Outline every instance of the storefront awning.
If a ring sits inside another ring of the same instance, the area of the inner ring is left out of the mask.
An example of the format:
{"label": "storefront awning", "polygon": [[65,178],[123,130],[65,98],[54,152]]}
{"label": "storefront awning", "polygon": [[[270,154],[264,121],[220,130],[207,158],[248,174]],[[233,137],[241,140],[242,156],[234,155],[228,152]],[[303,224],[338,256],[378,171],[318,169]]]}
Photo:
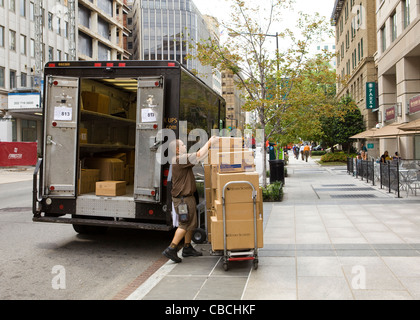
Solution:
{"label": "storefront awning", "polygon": [[377,131],[377,129],[376,128],[372,128],[357,134],[349,138],[352,139],[367,139],[374,135],[375,131]]}
{"label": "storefront awning", "polygon": [[399,127],[400,130],[407,131],[420,131],[420,119],[415,120],[408,123],[404,124],[400,126]]}
{"label": "storefront awning", "polygon": [[397,137],[398,135],[405,134],[404,132],[399,129],[399,128],[401,124],[399,123],[394,123],[396,124],[391,124],[383,127],[375,131],[374,134],[371,138],[388,137]]}

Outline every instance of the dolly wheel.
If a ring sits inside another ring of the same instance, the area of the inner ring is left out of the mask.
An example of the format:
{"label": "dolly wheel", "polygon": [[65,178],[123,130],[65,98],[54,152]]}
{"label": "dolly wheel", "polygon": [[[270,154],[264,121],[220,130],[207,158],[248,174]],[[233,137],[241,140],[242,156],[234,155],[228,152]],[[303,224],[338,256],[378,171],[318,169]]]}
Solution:
{"label": "dolly wheel", "polygon": [[223,266],[224,271],[228,271],[229,267],[228,269],[228,264],[229,263],[225,262],[224,261]]}
{"label": "dolly wheel", "polygon": [[253,262],[253,269],[256,270],[258,269],[258,259],[254,259]]}
{"label": "dolly wheel", "polygon": [[206,240],[206,234],[205,230],[204,230],[200,228],[196,228],[193,232],[192,239],[193,242],[197,244],[201,244],[205,242]]}

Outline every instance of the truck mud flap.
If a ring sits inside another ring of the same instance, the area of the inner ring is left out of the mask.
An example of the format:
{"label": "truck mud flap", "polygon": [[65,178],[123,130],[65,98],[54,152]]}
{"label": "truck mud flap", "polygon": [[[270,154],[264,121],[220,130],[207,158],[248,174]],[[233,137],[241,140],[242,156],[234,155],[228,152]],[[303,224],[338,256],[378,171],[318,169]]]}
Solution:
{"label": "truck mud flap", "polygon": [[95,219],[75,218],[56,217],[34,216],[32,220],[35,222],[60,223],[82,225],[96,226],[111,227],[125,228],[138,229],[149,230],[164,231],[169,231],[173,229],[172,226],[156,224],[136,222],[119,221],[99,220]]}

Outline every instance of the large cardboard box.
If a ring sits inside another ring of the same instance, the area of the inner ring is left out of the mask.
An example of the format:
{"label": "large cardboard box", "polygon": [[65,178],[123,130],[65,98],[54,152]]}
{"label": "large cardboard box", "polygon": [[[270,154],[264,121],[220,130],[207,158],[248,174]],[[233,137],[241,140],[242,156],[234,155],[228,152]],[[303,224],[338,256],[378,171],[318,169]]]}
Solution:
{"label": "large cardboard box", "polygon": [[95,92],[83,91],[81,95],[82,95],[83,105],[83,109],[100,113],[109,114],[110,99],[109,96]]}
{"label": "large cardboard box", "polygon": [[219,151],[231,151],[238,150],[242,149],[242,137],[219,137],[219,139],[217,143],[212,146],[213,149],[219,149]]}
{"label": "large cardboard box", "polygon": [[[254,249],[254,220],[226,220],[226,238],[227,250]],[[212,215],[211,220],[211,240],[212,250],[215,251],[224,250],[224,244],[223,221]],[[257,226],[257,248],[263,248],[263,220],[261,219],[256,220]]]}
{"label": "large cardboard box", "polygon": [[125,179],[124,170],[124,161],[114,158],[85,158],[85,167],[92,169],[100,169],[100,176],[99,180],[111,180],[120,181]]}
{"label": "large cardboard box", "polygon": [[82,194],[90,193],[95,192],[96,183],[99,179],[100,170],[96,169],[81,169],[80,173],[79,186],[78,184],[79,190],[79,195]]}
{"label": "large cardboard box", "polygon": [[[222,195],[224,186],[229,182],[236,181],[247,181],[251,183],[254,187],[256,191],[259,190],[259,176],[258,172],[245,172],[241,173],[216,173],[216,195],[215,200],[222,200]],[[232,184],[228,186],[225,190],[226,197],[227,201],[231,202],[239,202],[248,201],[252,201],[252,189],[250,185],[246,183],[242,184]]]}
{"label": "large cardboard box", "polygon": [[[246,201],[248,202],[239,202],[233,203],[225,202],[225,214],[227,220],[250,220],[254,219],[254,211],[253,202]],[[213,201],[214,207],[214,214],[219,220],[223,220],[223,208],[222,201],[218,200]],[[262,203],[261,201],[256,201],[256,214],[257,218],[263,218]]]}
{"label": "large cardboard box", "polygon": [[96,195],[99,196],[117,196],[124,195],[126,192],[126,181],[100,181],[96,182]]}

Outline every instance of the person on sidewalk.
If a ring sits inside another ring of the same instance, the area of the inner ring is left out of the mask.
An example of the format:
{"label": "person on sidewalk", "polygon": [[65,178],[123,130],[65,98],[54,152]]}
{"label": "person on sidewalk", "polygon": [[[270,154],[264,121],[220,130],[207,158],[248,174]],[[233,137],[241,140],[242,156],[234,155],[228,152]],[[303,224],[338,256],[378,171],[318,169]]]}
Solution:
{"label": "person on sidewalk", "polygon": [[304,153],[306,161],[307,163],[308,161],[308,160],[311,149],[309,145],[305,145],[304,148]]}
{"label": "person on sidewalk", "polygon": [[300,152],[302,161],[304,161],[304,146],[302,143],[299,150]]}
{"label": "person on sidewalk", "polygon": [[193,167],[207,156],[209,148],[218,141],[218,137],[212,136],[200,150],[194,153],[188,154],[185,144],[180,140],[175,140],[170,143],[169,150],[174,156],[172,160],[172,188],[171,192],[173,205],[178,216],[179,224],[171,243],[162,253],[166,257],[177,263],[182,261],[177,254],[178,245],[184,237],[184,247],[182,253],[182,257],[199,256],[203,253],[197,251],[191,246],[191,242],[193,231],[197,226],[196,200],[193,194],[197,191],[193,171]]}

